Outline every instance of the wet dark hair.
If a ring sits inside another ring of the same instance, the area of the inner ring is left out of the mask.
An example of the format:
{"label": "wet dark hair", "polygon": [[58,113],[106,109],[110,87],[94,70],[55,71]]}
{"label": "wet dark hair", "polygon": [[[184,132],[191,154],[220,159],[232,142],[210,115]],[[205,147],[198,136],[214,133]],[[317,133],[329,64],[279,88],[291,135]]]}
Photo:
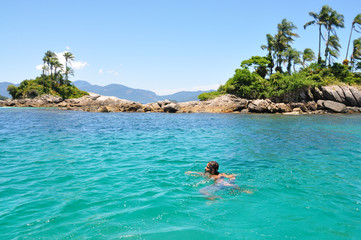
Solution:
{"label": "wet dark hair", "polygon": [[219,168],[219,164],[215,161],[210,161],[209,163],[208,161],[208,165],[207,163],[209,170],[207,170],[209,171],[205,170],[206,173],[209,173],[213,175],[217,175],[219,174],[218,170]]}

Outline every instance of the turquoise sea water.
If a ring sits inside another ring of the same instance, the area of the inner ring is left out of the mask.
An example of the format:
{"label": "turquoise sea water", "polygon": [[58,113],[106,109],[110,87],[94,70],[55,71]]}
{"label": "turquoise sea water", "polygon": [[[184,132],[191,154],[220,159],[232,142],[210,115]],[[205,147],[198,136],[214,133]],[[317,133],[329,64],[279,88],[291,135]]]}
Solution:
{"label": "turquoise sea water", "polygon": [[[361,239],[361,115],[322,115],[298,116],[219,114],[103,113],[72,112],[47,109],[22,109],[0,108],[0,239],[234,239]],[[207,162],[212,160],[220,162],[220,172],[237,174],[236,183],[243,189],[251,190],[253,195],[227,189],[217,192],[222,198],[214,201],[206,199],[198,190],[213,184],[205,178],[186,175],[186,171],[203,171]]]}

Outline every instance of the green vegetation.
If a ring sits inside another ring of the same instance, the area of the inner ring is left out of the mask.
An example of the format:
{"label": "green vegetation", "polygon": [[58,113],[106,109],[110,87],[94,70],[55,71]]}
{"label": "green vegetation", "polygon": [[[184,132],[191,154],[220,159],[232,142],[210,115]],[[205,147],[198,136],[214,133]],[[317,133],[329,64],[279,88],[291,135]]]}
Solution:
{"label": "green vegetation", "polygon": [[88,94],[87,92],[79,90],[78,88],[71,84],[71,81],[69,81],[69,75],[74,75],[74,70],[68,65],[71,65],[71,61],[74,60],[74,55],[69,52],[64,52],[65,64],[65,71],[63,64],[60,63],[55,53],[51,51],[47,51],[43,58],[43,65],[42,69],[43,71],[41,76],[34,79],[22,81],[18,87],[11,85],[8,86],[7,90],[13,99],[30,98],[34,98],[40,96],[44,94],[48,94],[56,96],[60,96],[65,99],[70,98],[78,98]]}
{"label": "green vegetation", "polygon": [[[235,70],[235,75],[231,78],[215,92],[205,93],[198,96],[199,100],[206,100],[214,98],[224,94],[234,94],[240,97],[249,99],[264,98],[279,98],[303,88],[316,87],[333,84],[361,84],[361,44],[361,37],[354,39],[350,61],[347,60],[349,47],[353,30],[358,33],[361,33],[361,13],[356,16],[352,24],[347,51],[346,58],[341,64],[336,62],[340,54],[341,46],[336,31],[337,28],[344,28],[344,16],[331,8],[330,6],[324,5],[319,13],[311,12],[309,14],[313,19],[304,25],[305,30],[308,26],[315,25],[318,27],[318,51],[317,60],[313,50],[309,48],[299,51],[291,46],[295,39],[300,37],[295,31],[298,28],[292,23],[285,19],[277,26],[278,31],[274,36],[270,34],[266,35],[267,43],[261,46],[262,49],[267,51],[267,55],[263,57],[259,56],[252,56],[250,59],[242,61],[241,68]],[[322,41],[324,41],[324,56],[322,59]],[[282,67],[286,66],[286,72]]]}
{"label": "green vegetation", "polygon": [[200,94],[198,97],[198,99],[202,100],[201,101],[213,99],[218,97],[224,94],[220,93],[222,92],[212,91],[214,92],[209,92]]}
{"label": "green vegetation", "polygon": [[7,97],[0,95],[0,100],[6,100],[7,98]]}

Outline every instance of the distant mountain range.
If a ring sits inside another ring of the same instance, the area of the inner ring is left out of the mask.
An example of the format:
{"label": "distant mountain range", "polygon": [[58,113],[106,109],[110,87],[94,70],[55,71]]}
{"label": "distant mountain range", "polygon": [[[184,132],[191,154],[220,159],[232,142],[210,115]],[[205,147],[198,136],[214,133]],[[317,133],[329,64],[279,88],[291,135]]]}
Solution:
{"label": "distant mountain range", "polygon": [[[183,91],[168,95],[159,96],[154,92],[147,90],[138,89],[130,88],[120,84],[112,84],[105,86],[93,85],[87,82],[88,81],[79,80],[72,83],[80,89],[89,92],[91,92],[107,96],[114,96],[119,98],[142,103],[147,103],[159,101],[166,100],[166,99],[179,102],[194,101],[198,100],[198,95],[202,93],[211,91],[213,90],[205,91]],[[7,82],[0,82],[0,95],[5,96],[9,98],[11,97],[6,90],[8,86],[13,83]],[[16,86],[19,84],[13,84]]]}

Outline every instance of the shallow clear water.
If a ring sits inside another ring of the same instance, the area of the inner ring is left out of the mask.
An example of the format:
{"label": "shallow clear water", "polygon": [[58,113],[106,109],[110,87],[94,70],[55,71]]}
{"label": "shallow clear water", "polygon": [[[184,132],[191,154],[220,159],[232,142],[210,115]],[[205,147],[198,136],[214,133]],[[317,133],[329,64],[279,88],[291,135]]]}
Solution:
{"label": "shallow clear water", "polygon": [[[0,108],[0,231],[1,239],[160,239],[312,239],[361,239],[361,115],[322,115],[300,116],[223,114],[91,113],[53,110],[49,109],[22,109]],[[207,200],[198,190],[213,184],[205,178],[186,175],[186,171],[203,171],[207,162],[212,160],[220,162],[220,172],[237,174],[236,183],[243,189],[251,190],[253,194],[227,189],[217,192],[221,199]]]}

